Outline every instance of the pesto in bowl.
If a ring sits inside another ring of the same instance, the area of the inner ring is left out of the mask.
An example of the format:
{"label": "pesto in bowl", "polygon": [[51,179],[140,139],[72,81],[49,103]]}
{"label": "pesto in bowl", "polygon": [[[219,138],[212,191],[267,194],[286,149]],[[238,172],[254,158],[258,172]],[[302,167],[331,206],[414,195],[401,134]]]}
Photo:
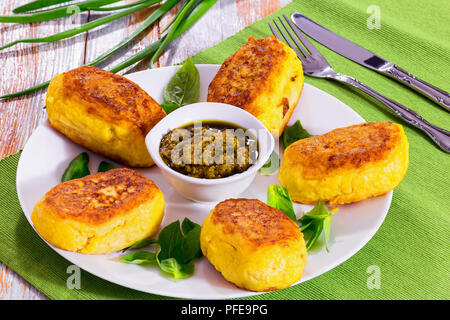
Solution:
{"label": "pesto in bowl", "polygon": [[213,120],[204,120],[190,123],[178,128],[171,130],[162,137],[159,148],[159,152],[162,159],[165,164],[172,169],[187,176],[198,178],[215,179],[227,177],[235,174],[244,172],[258,160],[258,142],[255,136],[245,129],[235,124],[229,122]]}

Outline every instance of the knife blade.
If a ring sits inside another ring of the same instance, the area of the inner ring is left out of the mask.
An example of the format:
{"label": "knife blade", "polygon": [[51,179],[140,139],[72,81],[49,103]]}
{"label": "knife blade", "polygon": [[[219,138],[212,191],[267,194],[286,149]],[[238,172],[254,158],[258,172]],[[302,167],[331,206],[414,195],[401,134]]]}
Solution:
{"label": "knife blade", "polygon": [[318,42],[335,52],[361,65],[386,75],[399,81],[405,84],[423,94],[449,111],[450,111],[450,97],[449,93],[430,84],[416,77],[394,64],[384,59],[372,52],[340,36],[303,15],[300,13],[296,12],[291,15],[292,20],[300,30]]}

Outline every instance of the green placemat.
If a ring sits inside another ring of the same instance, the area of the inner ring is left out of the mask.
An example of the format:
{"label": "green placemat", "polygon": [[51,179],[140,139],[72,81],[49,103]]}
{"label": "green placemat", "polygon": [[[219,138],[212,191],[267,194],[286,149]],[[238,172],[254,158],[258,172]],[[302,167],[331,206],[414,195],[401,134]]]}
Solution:
{"label": "green placemat", "polygon": [[[405,124],[405,130],[410,143],[410,167],[404,180],[395,191],[391,208],[381,228],[367,245],[351,258],[334,269],[314,279],[286,289],[257,296],[258,299],[449,299],[450,269],[449,257],[450,209],[448,188],[450,161],[449,156],[434,146],[425,135]],[[370,15],[367,11],[373,1],[355,1],[309,0],[293,2],[273,15],[299,11],[341,35],[373,51],[427,81],[448,91],[448,76],[450,72],[450,30],[447,23],[450,10],[450,3],[445,0],[427,2],[425,9],[422,1],[414,0],[403,1],[377,0],[376,4],[380,10],[381,29],[368,29],[366,22]],[[0,260],[49,297],[55,299],[164,299],[164,297],[138,292],[102,280],[83,271],[81,277],[81,289],[68,289],[66,285],[68,262],[53,251],[35,233],[23,215],[17,197],[15,183],[16,168],[20,154],[0,160]],[[318,45],[319,49],[337,71],[351,75],[389,97],[415,110],[431,122],[448,129],[450,128],[450,114],[425,98],[390,79],[362,67]],[[354,109],[368,121],[376,120],[402,122],[393,116],[381,105],[370,100],[367,96],[350,88],[326,80],[306,78],[307,82],[332,94]],[[214,47],[204,51],[194,57],[195,63],[220,63],[247,41],[248,36],[263,37],[270,34],[267,24],[270,18],[265,18]],[[371,277],[379,271],[379,283],[373,282]],[[373,288],[373,284],[379,285],[379,289]]]}

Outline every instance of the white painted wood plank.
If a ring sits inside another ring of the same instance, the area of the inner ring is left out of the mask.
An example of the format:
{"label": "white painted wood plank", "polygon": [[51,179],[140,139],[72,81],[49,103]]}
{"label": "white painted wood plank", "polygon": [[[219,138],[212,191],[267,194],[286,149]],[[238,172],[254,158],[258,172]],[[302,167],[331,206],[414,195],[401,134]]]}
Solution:
{"label": "white painted wood plank", "polygon": [[[29,87],[49,79],[54,75],[90,61],[114,45],[136,28],[140,21],[146,18],[152,10],[145,10],[123,18],[106,27],[100,27],[89,32],[87,36],[81,35],[57,44],[22,44],[0,53],[0,95]],[[182,61],[188,57],[210,47],[231,36],[246,26],[270,14],[291,1],[287,0],[219,0],[194,26],[168,47],[166,51],[158,61],[161,66],[172,65]],[[0,102],[0,158],[16,152],[23,147],[32,131],[46,114],[43,110],[45,90],[22,98]],[[0,262],[0,299],[47,299],[47,297],[35,289],[19,276]],[[0,45],[21,37],[51,34],[73,27],[69,19],[59,19],[59,22],[45,22],[31,26],[0,24]],[[172,17],[165,17],[139,41],[118,59],[101,66],[107,67],[123,60],[157,39],[160,31],[168,24],[179,6],[171,11]],[[5,14],[18,5],[28,2],[28,0],[11,1],[0,9],[0,14]],[[140,70],[148,67],[148,61],[126,70],[128,72]],[[82,21],[88,20],[88,13],[82,13]],[[91,21],[95,16],[91,12]],[[86,50],[85,52],[85,41],[87,37]]]}
{"label": "white painted wood plank", "polygon": [[[0,95],[22,90],[48,80],[57,74],[70,69],[82,63],[84,59],[85,35],[80,35],[62,42],[47,44],[19,44],[0,52]],[[45,90],[19,98],[0,101],[0,159],[23,148],[24,144],[41,119],[45,117],[46,113],[43,109],[45,97]],[[29,24],[0,24],[0,45],[5,44],[17,39],[49,35],[78,26],[69,19],[59,19],[55,21]],[[4,265],[0,263],[0,299],[47,299],[44,295],[31,286],[19,276]],[[21,1],[3,1],[0,10],[1,15],[11,14],[12,8],[30,1],[23,0]],[[87,13],[82,13],[80,21],[81,23],[87,20]]]}

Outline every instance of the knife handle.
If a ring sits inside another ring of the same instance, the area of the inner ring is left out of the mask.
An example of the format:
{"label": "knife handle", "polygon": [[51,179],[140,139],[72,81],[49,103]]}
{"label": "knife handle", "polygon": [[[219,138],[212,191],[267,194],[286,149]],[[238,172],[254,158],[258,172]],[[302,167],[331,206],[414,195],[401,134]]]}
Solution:
{"label": "knife handle", "polygon": [[341,74],[328,75],[334,79],[351,85],[360,89],[370,95],[384,104],[392,110],[396,114],[415,127],[423,131],[442,149],[450,154],[450,132],[444,129],[429,123],[414,111],[409,109],[402,105],[386,97],[352,77]]}
{"label": "knife handle", "polygon": [[404,83],[423,94],[449,111],[450,111],[450,94],[418,78],[396,65],[392,64],[390,66],[383,70],[383,72],[392,77]]}

